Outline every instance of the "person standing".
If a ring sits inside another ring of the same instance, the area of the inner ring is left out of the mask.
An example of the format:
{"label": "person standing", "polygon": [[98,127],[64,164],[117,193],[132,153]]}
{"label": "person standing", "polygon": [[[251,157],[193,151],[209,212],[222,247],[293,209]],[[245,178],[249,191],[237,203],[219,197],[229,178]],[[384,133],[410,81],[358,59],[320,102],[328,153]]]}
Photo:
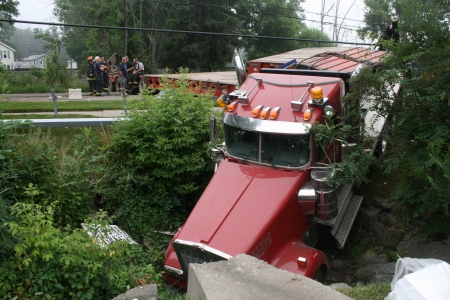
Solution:
{"label": "person standing", "polygon": [[102,96],[102,92],[104,77],[103,72],[105,68],[101,63],[100,57],[96,55],[95,60],[95,65],[96,85],[96,96]]}
{"label": "person standing", "polygon": [[129,77],[131,87],[135,87],[138,88],[139,86],[139,76],[143,74],[144,74],[144,67],[143,63],[139,62],[140,61],[136,58],[134,58],[133,61],[134,65],[134,69],[132,75],[130,76]]}
{"label": "person standing", "polygon": [[127,61],[126,57],[122,57],[122,61],[119,65],[118,67],[119,73],[119,77],[118,79],[120,84],[121,92],[122,96],[125,97],[127,96],[126,89],[127,82],[128,76]]}
{"label": "person standing", "polygon": [[104,67],[103,72],[103,87],[102,89],[104,93],[109,93],[109,88],[108,83],[109,85],[108,67],[106,62],[105,61],[104,56],[100,56],[100,61],[102,66]]}
{"label": "person standing", "polygon": [[90,96],[94,96],[96,95],[96,91],[95,89],[96,83],[95,68],[94,61],[92,56],[89,56],[87,59],[88,63],[85,70],[89,87],[89,94]]}

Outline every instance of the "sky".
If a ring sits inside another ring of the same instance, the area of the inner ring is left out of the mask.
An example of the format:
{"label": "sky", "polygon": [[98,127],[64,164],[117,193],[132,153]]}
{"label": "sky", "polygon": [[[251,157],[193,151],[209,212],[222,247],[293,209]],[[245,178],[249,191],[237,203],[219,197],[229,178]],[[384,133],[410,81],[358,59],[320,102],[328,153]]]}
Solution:
{"label": "sky", "polygon": [[[341,0],[341,1],[338,13],[339,23],[348,11],[346,18],[343,23],[342,27],[346,27],[348,29],[342,29],[339,40],[345,41],[360,42],[356,34],[356,27],[364,25],[361,21],[363,20],[364,7],[363,0]],[[52,14],[53,6],[53,0],[19,0],[19,5],[18,7],[20,15],[16,19],[31,21],[58,22]],[[313,27],[320,28],[320,23],[316,22],[320,20],[319,14],[321,10],[321,1],[315,0],[305,0],[305,2],[301,4],[305,11],[306,20],[305,21],[308,27]],[[38,27],[45,30],[49,27],[45,25],[40,25],[19,23],[15,23],[15,26],[21,28],[34,28]],[[331,25],[324,25],[324,31],[328,36],[332,37]],[[326,11],[337,1],[335,0],[326,0]],[[332,17],[326,17],[325,22],[333,23]],[[332,11],[327,15],[334,15],[335,5]]]}

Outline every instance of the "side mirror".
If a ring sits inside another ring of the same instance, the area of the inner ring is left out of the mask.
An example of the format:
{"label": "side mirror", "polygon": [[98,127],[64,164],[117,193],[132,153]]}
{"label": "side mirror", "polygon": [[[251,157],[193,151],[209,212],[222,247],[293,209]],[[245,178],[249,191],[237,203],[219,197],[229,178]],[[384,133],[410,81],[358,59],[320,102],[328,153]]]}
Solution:
{"label": "side mirror", "polygon": [[210,116],[209,124],[210,128],[210,143],[213,144],[214,144],[217,139],[217,118],[214,116]]}
{"label": "side mirror", "polygon": [[235,55],[232,62],[235,68],[236,73],[239,86],[241,86],[245,79],[245,71],[243,63],[241,58],[237,49],[235,51]]}

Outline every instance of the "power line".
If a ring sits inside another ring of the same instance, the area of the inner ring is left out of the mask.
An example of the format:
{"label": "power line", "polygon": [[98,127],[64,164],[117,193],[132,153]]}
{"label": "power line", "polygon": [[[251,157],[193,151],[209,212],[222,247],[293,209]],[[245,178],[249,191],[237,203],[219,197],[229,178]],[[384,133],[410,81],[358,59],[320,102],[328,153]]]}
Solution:
{"label": "power line", "polygon": [[20,20],[10,19],[6,19],[0,18],[0,22],[33,24],[55,26],[82,28],[114,29],[115,30],[143,31],[158,32],[185,34],[194,34],[203,35],[220,36],[227,37],[248,38],[265,39],[278,40],[291,40],[295,41],[304,42],[332,44],[332,43],[358,45],[373,46],[373,44],[352,42],[336,41],[317,40],[311,39],[293,38],[285,37],[265,36],[230,33],[204,32],[200,31],[173,30],[167,29],[141,28],[124,27],[116,26],[95,25],[79,24],[69,24],[49,22],[33,21]]}

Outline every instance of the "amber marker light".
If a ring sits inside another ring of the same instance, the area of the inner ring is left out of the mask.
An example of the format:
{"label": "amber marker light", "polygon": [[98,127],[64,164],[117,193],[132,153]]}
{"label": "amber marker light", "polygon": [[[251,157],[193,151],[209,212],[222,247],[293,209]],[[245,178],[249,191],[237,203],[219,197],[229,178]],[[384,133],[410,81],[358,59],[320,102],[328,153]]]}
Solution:
{"label": "amber marker light", "polygon": [[238,104],[238,101],[235,101],[231,103],[227,106],[227,111],[229,112],[233,112],[236,108]]}
{"label": "amber marker light", "polygon": [[271,110],[270,115],[270,119],[273,120],[277,118],[280,112],[281,108],[282,107],[275,107],[275,108]]}
{"label": "amber marker light", "polygon": [[257,118],[260,114],[264,106],[262,105],[260,105],[256,107],[252,110],[252,116],[255,118]]}
{"label": "amber marker light", "polygon": [[260,115],[260,119],[266,119],[269,115],[271,108],[269,107],[267,107],[263,109]]}
{"label": "amber marker light", "polygon": [[309,121],[311,119],[313,112],[313,110],[311,109],[307,109],[304,113],[303,117],[304,121]]}
{"label": "amber marker light", "polygon": [[311,99],[314,101],[320,101],[323,97],[323,91],[321,87],[315,87],[311,89]]}
{"label": "amber marker light", "polygon": [[303,257],[298,257],[298,258],[297,262],[299,267],[304,268],[308,267],[307,266],[307,259]]}

